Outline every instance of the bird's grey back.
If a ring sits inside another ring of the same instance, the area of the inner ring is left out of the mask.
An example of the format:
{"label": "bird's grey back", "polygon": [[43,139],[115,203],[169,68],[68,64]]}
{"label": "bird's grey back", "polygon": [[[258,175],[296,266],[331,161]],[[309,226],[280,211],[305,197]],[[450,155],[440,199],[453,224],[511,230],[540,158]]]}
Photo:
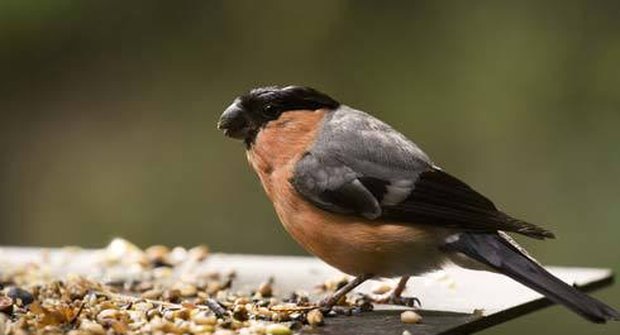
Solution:
{"label": "bird's grey back", "polygon": [[368,114],[341,104],[341,106],[327,114],[321,128],[317,141],[311,149],[311,153],[319,157],[328,157],[334,159],[356,171],[363,172],[367,175],[392,180],[399,177],[407,177],[415,180],[418,174],[428,169],[433,165],[429,157],[414,143],[399,132],[380,120]]}

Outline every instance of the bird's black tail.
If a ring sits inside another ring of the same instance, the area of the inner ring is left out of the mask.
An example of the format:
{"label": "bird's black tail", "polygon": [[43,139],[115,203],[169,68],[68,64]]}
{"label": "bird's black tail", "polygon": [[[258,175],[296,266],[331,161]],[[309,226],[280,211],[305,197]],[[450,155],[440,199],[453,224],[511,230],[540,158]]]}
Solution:
{"label": "bird's black tail", "polygon": [[515,245],[498,234],[486,233],[464,233],[445,245],[446,251],[454,251],[462,253],[476,260],[493,268],[499,272],[542,294],[554,302],[563,305],[592,322],[601,323],[611,320],[620,320],[620,314],[611,307],[583,293],[552,275],[528,256]]}

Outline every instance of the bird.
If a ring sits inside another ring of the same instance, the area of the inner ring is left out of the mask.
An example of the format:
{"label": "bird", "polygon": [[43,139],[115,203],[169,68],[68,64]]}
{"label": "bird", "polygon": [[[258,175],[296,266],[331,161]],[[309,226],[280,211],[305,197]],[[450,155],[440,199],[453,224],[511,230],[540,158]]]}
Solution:
{"label": "bird", "polygon": [[496,207],[492,201],[437,165],[415,143],[386,123],[371,115],[343,104],[326,94],[307,86],[268,86],[253,89],[237,97],[223,112],[217,126],[226,136],[243,142],[249,164],[255,171],[285,230],[307,251],[354,278],[334,293],[318,302],[323,311],[329,311],[344,296],[360,284],[372,278],[401,278],[386,302],[397,304],[411,304],[415,299],[401,296],[409,278],[437,270],[450,263],[469,269],[490,271],[503,274],[543,295],[553,302],[563,305],[588,320],[597,323],[620,319],[619,311],[585,294],[551,274],[508,234],[513,233],[541,240],[555,237],[549,230],[513,217]]}

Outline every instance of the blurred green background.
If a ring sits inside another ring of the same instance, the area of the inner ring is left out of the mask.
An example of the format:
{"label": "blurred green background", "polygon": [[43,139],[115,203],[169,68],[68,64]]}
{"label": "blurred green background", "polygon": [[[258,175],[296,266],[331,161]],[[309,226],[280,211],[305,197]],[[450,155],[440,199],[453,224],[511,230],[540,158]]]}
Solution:
{"label": "blurred green background", "polygon": [[[253,172],[246,163],[242,144],[224,137],[214,128],[219,115],[235,96],[255,86],[297,84],[315,86],[345,103],[377,115],[411,137],[444,168],[472,184],[512,214],[555,230],[559,239],[544,243],[521,240],[546,264],[611,267],[620,273],[620,130],[620,1],[456,1],[452,2],[288,1],[46,1],[4,0],[0,2],[0,245],[103,247],[113,236],[122,236],[143,246],[157,243],[188,246],[205,243],[216,251],[269,254],[305,254],[283,231]],[[562,308],[555,307],[490,330],[485,333],[518,334],[543,330],[567,334],[619,334],[620,326],[594,327]],[[620,308],[620,289],[616,286],[595,295]]]}

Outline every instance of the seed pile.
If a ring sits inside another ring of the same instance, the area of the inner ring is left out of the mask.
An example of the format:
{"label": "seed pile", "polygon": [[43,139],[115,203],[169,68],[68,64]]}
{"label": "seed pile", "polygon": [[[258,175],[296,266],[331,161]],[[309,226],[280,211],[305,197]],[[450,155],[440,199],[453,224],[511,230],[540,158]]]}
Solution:
{"label": "seed pile", "polygon": [[[93,278],[68,274],[60,277],[52,275],[44,265],[29,264],[18,267],[0,267],[0,334],[126,334],[208,334],[221,335],[244,334],[263,334],[284,335],[296,333],[324,324],[323,314],[313,305],[305,292],[295,292],[283,298],[274,296],[274,280],[267,280],[250,292],[236,292],[231,289],[236,273],[195,271],[209,256],[208,248],[201,246],[189,249],[156,246],[143,250],[126,241],[117,239],[99,253],[92,269]],[[354,297],[341,301],[342,311],[369,310],[373,307],[365,297]],[[330,292],[347,283],[345,279],[324,283],[318,287],[325,292]]]}

